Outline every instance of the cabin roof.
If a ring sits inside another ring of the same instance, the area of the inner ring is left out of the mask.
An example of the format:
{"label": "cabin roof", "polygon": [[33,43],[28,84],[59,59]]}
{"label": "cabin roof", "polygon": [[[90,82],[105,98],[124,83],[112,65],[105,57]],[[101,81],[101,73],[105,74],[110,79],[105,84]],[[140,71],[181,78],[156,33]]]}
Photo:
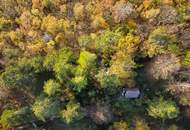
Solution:
{"label": "cabin roof", "polygon": [[140,92],[139,88],[123,88],[122,91],[122,96],[123,96],[127,98],[138,98],[140,96]]}

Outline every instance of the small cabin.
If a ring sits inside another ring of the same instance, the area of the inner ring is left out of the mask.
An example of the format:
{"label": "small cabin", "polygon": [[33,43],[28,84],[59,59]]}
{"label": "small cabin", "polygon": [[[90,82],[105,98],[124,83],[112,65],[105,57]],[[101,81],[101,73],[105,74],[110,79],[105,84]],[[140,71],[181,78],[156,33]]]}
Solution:
{"label": "small cabin", "polygon": [[131,99],[138,98],[140,96],[140,92],[139,88],[126,88],[126,87],[122,89],[122,91],[121,95],[124,97]]}

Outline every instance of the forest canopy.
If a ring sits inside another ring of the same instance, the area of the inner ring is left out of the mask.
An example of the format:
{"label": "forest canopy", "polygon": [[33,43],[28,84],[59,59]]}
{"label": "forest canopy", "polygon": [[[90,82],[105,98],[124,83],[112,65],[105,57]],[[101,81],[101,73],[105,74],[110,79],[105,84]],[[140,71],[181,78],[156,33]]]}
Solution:
{"label": "forest canopy", "polygon": [[0,0],[0,129],[5,130],[9,130],[13,129],[20,130],[190,130],[190,22],[190,4],[189,0]]}

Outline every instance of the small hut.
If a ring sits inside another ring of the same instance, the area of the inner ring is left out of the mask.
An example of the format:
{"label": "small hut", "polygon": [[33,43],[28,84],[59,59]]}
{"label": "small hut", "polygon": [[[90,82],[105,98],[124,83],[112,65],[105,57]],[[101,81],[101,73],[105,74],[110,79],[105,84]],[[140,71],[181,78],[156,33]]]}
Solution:
{"label": "small hut", "polygon": [[139,88],[128,88],[126,87],[122,89],[122,96],[130,99],[138,98],[140,96],[140,92]]}

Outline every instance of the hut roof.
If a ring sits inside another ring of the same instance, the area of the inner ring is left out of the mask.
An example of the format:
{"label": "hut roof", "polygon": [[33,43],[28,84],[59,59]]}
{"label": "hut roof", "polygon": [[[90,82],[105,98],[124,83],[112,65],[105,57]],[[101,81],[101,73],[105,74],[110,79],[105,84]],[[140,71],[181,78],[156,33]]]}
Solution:
{"label": "hut roof", "polygon": [[138,98],[140,96],[140,92],[139,88],[123,88],[122,92],[122,96],[126,97],[127,98]]}

